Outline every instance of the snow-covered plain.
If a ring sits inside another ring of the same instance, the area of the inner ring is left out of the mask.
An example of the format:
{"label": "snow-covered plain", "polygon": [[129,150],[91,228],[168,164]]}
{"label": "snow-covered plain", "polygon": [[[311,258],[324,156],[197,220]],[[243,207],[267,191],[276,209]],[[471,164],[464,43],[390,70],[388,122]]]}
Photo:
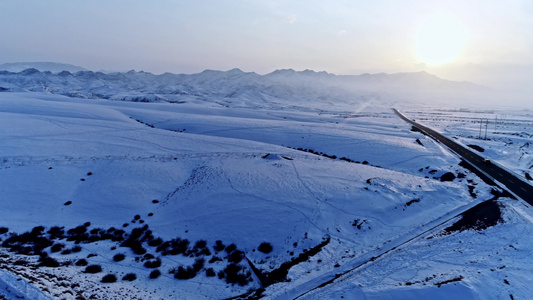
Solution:
{"label": "snow-covered plain", "polygon": [[[46,233],[54,226],[64,226],[66,231],[81,225],[90,233],[114,232],[123,229],[127,237],[135,227],[150,230],[153,238],[140,242],[147,253],[139,253],[111,239],[76,243],[64,237],[55,239],[53,244],[64,244],[63,250],[81,246],[77,251],[54,251],[52,245],[43,251],[64,265],[57,267],[38,266],[40,256],[16,254],[3,249],[0,258],[0,294],[10,297],[73,299],[77,297],[109,299],[220,299],[240,295],[261,288],[260,280],[252,271],[252,265],[266,274],[308,252],[314,254],[289,268],[284,281],[267,286],[263,294],[266,298],[291,299],[340,274],[355,268],[346,278],[302,296],[311,299],[403,299],[422,298],[493,299],[524,298],[531,294],[532,265],[527,257],[533,248],[525,233],[531,230],[531,208],[521,202],[503,197],[499,198],[504,222],[483,230],[468,230],[443,234],[443,230],[459,219],[456,215],[480,202],[493,198],[492,188],[474,174],[458,165],[460,160],[430,138],[416,132],[389,110],[390,104],[369,96],[349,98],[336,104],[314,101],[307,103],[299,98],[257,99],[247,94],[221,100],[189,97],[182,103],[145,103],[73,98],[47,93],[0,93],[0,190],[2,197],[1,226],[10,229],[0,237],[5,242],[14,233],[20,234],[42,225]],[[166,241],[177,238],[190,241],[187,254],[165,254],[149,243],[156,238]],[[227,265],[235,265],[253,280],[242,285],[228,282]],[[191,279],[176,279],[170,271],[195,265],[202,257],[203,263]],[[93,274],[84,272],[85,266],[77,266],[80,259],[100,265],[104,271]],[[161,277],[149,279],[152,269],[143,264],[160,259]],[[217,239],[225,245],[235,244],[239,251],[216,250]],[[105,274],[115,274],[119,280],[113,283],[100,282]],[[449,171],[457,177],[452,181],[440,181],[440,176]],[[272,252],[260,251],[261,243],[271,244]],[[121,280],[128,272],[137,275],[134,281]],[[117,262],[113,256],[125,253],[125,259]],[[197,241],[207,241],[204,249]],[[13,276],[19,276],[18,284],[14,284]]]}

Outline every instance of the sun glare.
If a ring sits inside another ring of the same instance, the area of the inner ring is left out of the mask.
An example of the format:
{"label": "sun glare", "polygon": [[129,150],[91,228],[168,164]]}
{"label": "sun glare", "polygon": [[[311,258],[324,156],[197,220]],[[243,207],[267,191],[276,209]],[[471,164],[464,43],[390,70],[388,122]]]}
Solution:
{"label": "sun glare", "polygon": [[430,16],[421,23],[416,36],[416,51],[419,58],[424,62],[431,65],[437,65],[450,62],[457,58],[464,46],[467,40],[467,32],[465,26],[453,15],[446,13],[441,13]]}

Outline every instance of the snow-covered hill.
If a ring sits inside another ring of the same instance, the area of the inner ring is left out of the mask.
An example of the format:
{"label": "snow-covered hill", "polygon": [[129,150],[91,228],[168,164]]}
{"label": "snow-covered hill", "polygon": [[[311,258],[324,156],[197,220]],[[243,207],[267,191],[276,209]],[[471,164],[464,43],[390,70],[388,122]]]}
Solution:
{"label": "snow-covered hill", "polygon": [[[371,261],[389,249],[402,245],[406,250],[389,256],[417,262],[411,273],[400,263],[381,268],[375,277],[371,272],[341,290],[327,288],[311,299],[334,298],[338,296],[363,295],[375,299],[386,299],[400,289],[404,296],[425,295],[433,298],[446,293],[477,295],[489,285],[496,296],[528,295],[531,271],[523,260],[512,261],[533,249],[533,245],[503,231],[531,226],[525,217],[529,209],[500,197],[505,225],[497,225],[480,244],[496,239],[512,248],[504,252],[500,246],[488,249],[480,256],[476,246],[456,234],[439,234],[446,226],[436,226],[479,202],[492,198],[493,189],[474,174],[459,165],[459,160],[429,138],[410,130],[409,126],[383,106],[359,107],[349,115],[325,104],[315,109],[303,109],[298,105],[287,105],[285,109],[213,107],[212,102],[162,103],[142,103],[76,99],[41,93],[0,93],[1,153],[0,173],[2,200],[0,232],[3,247],[1,263],[6,273],[0,274],[0,286],[8,297],[25,297],[30,299],[91,297],[105,299],[141,298],[146,299],[222,299],[266,288],[262,295],[277,299],[292,298],[367,260]],[[417,257],[424,239],[415,237],[426,231],[434,240],[424,251],[424,261]],[[441,245],[461,247],[470,254],[465,257],[445,249]],[[441,181],[441,176],[448,172],[455,175],[453,181]],[[484,261],[467,269],[457,266],[473,261]],[[478,237],[486,236],[471,230],[467,233]],[[385,258],[376,262],[376,267],[389,259]],[[403,244],[413,238],[419,243]],[[446,260],[438,255],[446,251]]]}
{"label": "snow-covered hill", "polygon": [[42,72],[35,67],[17,73],[0,70],[0,91],[21,91],[43,92],[87,99],[105,99],[138,102],[166,102],[175,103],[197,101],[215,103],[222,106],[241,107],[258,107],[265,106],[282,108],[286,105],[297,105],[303,107],[312,107],[317,103],[327,103],[331,105],[348,104],[372,101],[417,100],[430,98],[435,100],[442,99],[458,101],[485,94],[488,89],[469,83],[447,81],[424,72],[414,73],[382,74],[366,74],[355,76],[339,76],[324,72],[284,70],[278,70],[266,75],[260,75],[235,69],[226,72],[209,70],[196,74],[175,74],[167,73],[159,75],[144,72],[108,73],[85,71],[74,72],[64,71],[58,73]]}

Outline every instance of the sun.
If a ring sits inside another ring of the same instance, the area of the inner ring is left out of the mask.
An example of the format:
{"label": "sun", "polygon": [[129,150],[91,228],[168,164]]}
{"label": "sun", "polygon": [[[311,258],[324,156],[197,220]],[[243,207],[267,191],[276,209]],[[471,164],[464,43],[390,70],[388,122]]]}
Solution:
{"label": "sun", "polygon": [[427,64],[434,65],[438,65],[450,62],[457,58],[467,41],[467,32],[466,28],[454,15],[447,13],[438,13],[427,18],[421,23],[416,36],[416,51],[419,58]]}

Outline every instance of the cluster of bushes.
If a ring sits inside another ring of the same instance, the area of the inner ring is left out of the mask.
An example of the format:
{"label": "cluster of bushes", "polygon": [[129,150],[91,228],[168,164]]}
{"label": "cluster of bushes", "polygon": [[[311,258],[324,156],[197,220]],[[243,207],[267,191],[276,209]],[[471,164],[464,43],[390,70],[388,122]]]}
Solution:
{"label": "cluster of bushes", "polygon": [[322,249],[324,247],[329,244],[331,239],[329,235],[328,235],[323,238],[321,243],[309,249],[304,249],[303,252],[298,255],[298,257],[293,257],[290,261],[282,263],[279,268],[276,269],[269,272],[257,270],[259,272],[258,276],[263,286],[266,287],[274,283],[287,281],[287,276],[290,269],[294,266],[302,262],[307,261],[311,257],[319,253]]}
{"label": "cluster of bushes", "polygon": [[52,240],[44,235],[45,228],[42,226],[38,226],[33,228],[30,232],[26,232],[22,234],[10,233],[10,236],[2,242],[2,247],[7,248],[11,252],[18,254],[25,255],[41,255],[44,249],[53,245],[54,244]]}
{"label": "cluster of bushes", "polygon": [[[151,128],[155,128],[156,127],[152,124],[150,124],[138,119],[134,119],[134,120],[141,124],[145,125]],[[146,99],[141,97],[142,98],[134,98],[130,101],[137,102],[152,102]],[[169,131],[178,132],[185,132],[186,130],[187,129],[182,129],[172,130],[172,129]],[[134,118],[130,117],[130,119],[132,119]]]}
{"label": "cluster of bushes", "polygon": [[[158,253],[162,256],[173,255],[180,255],[196,259],[191,266],[179,266],[170,270],[176,279],[189,279],[193,278],[203,271],[207,277],[217,277],[231,284],[247,285],[252,279],[251,273],[247,268],[240,264],[245,257],[245,253],[237,248],[235,244],[226,245],[219,239],[211,246],[204,240],[199,240],[193,243],[186,239],[177,237],[167,241],[153,235],[147,224],[142,227],[133,228],[130,232],[112,227],[108,229],[90,228],[91,223],[87,222],[82,225],[69,229],[57,226],[52,227],[47,230],[42,226],[34,227],[31,231],[20,234],[11,232],[5,227],[0,227],[0,235],[7,235],[0,245],[17,254],[39,256],[38,266],[51,267],[59,267],[72,264],[85,267],[83,273],[92,274],[102,272],[102,266],[95,264],[91,264],[84,258],[73,261],[58,262],[56,258],[49,256],[49,253],[58,253],[65,255],[80,252],[83,244],[106,240],[116,242],[119,246],[131,249],[137,262],[141,261],[146,269],[152,269],[148,278],[155,279],[161,275],[162,259],[149,253],[150,247],[153,254]],[[257,250],[269,254],[272,250],[272,246],[268,243],[262,243]],[[227,265],[217,272],[214,268],[205,265],[227,261]],[[113,282],[117,281],[116,275],[108,274],[102,278],[102,282]],[[123,261],[126,257],[126,253],[118,253],[113,256],[113,261],[118,262]],[[124,276],[123,280],[131,281],[136,279],[136,275],[132,273]],[[136,215],[133,220],[141,220]],[[89,254],[88,259],[97,254]],[[71,242],[71,247],[65,242]],[[112,246],[112,250],[117,248]]]}
{"label": "cluster of bushes", "polygon": [[[145,125],[152,128],[155,128],[155,126],[151,124],[145,123],[144,121],[137,119],[134,120],[141,124]],[[141,98],[137,99],[134,99],[131,101],[136,102],[151,102],[149,101],[140,101],[138,100],[142,100],[145,98]],[[133,119],[132,117],[129,118]]]}
{"label": "cluster of bushes", "polygon": [[217,274],[220,279],[225,278],[226,282],[232,284],[237,284],[241,286],[245,286],[246,285],[253,280],[251,276],[253,276],[249,270],[245,270],[242,266],[235,263],[229,263],[224,269]]}
{"label": "cluster of bushes", "polygon": [[134,253],[138,255],[143,255],[148,251],[143,247],[143,243],[154,239],[154,237],[151,230],[148,230],[149,226],[145,225],[140,228],[134,228],[131,232],[128,237],[124,239],[120,246],[123,247],[127,247],[131,249]]}
{"label": "cluster of bushes", "polygon": [[[368,161],[358,162],[360,161],[355,161],[346,157],[341,157],[339,158],[335,155],[329,155],[325,153],[316,151],[312,149],[308,149],[299,147],[300,148],[296,148],[288,147],[295,150],[296,150],[310,153],[321,156],[326,157],[332,159],[336,159],[338,158],[340,160],[353,163],[362,164],[366,165],[369,164]],[[374,166],[377,167],[379,166]]]}
{"label": "cluster of bushes", "polygon": [[362,225],[366,223],[367,222],[366,218],[365,220],[355,219],[352,224],[352,226],[353,226],[360,230],[362,229]]}

